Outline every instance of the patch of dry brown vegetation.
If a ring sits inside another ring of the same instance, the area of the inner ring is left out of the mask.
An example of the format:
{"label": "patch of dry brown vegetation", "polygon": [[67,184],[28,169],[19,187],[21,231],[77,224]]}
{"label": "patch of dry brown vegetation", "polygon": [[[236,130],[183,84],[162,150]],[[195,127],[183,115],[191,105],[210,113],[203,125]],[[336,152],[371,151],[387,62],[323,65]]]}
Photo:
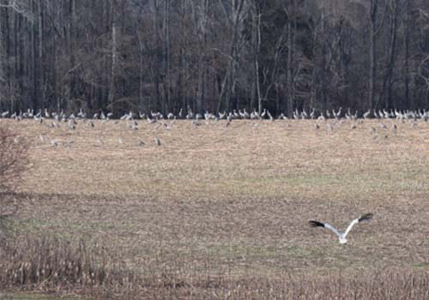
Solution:
{"label": "patch of dry brown vegetation", "polygon": [[25,139],[21,138],[10,129],[4,126],[0,126],[0,192],[8,191],[15,188],[19,181],[27,163],[27,158],[28,144]]}
{"label": "patch of dry brown vegetation", "polygon": [[157,264],[157,270],[130,271],[119,264],[117,259],[113,260],[102,247],[89,247],[82,239],[76,245],[56,239],[43,237],[39,239],[28,236],[16,241],[3,243],[0,249],[0,288],[4,291],[26,290],[31,291],[43,291],[61,295],[85,295],[102,299],[122,299],[127,298],[164,299],[291,299],[372,299],[376,300],[393,299],[426,299],[429,295],[429,276],[426,272],[391,269],[379,271],[367,271],[361,270],[354,275],[331,271],[321,276],[312,274],[299,275],[287,272],[273,276],[262,276],[252,273],[233,276],[228,272],[213,274],[207,264],[205,268],[193,273],[183,272],[177,261],[173,259],[167,264]]}
{"label": "patch of dry brown vegetation", "polygon": [[32,288],[33,287],[65,289],[78,285],[84,286],[89,285],[100,285],[108,281],[110,272],[107,267],[105,262],[103,261],[97,263],[92,249],[88,249],[85,242],[82,239],[77,246],[73,247],[70,243],[46,237],[39,239],[27,236],[16,240],[3,242],[0,252],[1,261],[0,266],[2,270],[0,277],[0,283],[3,287],[10,288],[16,286]]}

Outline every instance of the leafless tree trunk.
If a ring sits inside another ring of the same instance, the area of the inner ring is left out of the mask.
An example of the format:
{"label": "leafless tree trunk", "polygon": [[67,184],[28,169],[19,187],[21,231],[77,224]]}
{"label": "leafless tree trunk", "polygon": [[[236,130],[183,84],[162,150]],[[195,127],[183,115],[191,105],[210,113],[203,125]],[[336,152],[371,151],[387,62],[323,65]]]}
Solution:
{"label": "leafless tree trunk", "polygon": [[226,103],[226,109],[229,110],[231,109],[231,98],[235,95],[236,75],[237,66],[239,62],[239,53],[238,44],[241,38],[240,30],[240,26],[242,21],[243,16],[242,14],[245,0],[231,0],[231,4],[232,8],[231,17],[229,21],[231,23],[233,36],[230,49],[230,61],[228,73],[227,78]]}
{"label": "leafless tree trunk", "polygon": [[405,4],[404,21],[403,20],[404,28],[404,69],[404,106],[407,107],[411,107],[410,103],[409,88],[410,74],[409,61],[410,53],[409,55],[410,49],[409,51],[410,45],[410,1],[412,0],[405,0]]}
{"label": "leafless tree trunk", "polygon": [[[8,9],[1,9],[0,12],[0,109],[4,106],[3,102],[6,100],[3,94],[7,88],[3,82],[9,82],[7,76],[7,64],[5,58],[8,58],[6,41],[7,41],[9,33],[8,26]],[[8,5],[7,1],[5,5]]]}
{"label": "leafless tree trunk", "polygon": [[[68,26],[68,35],[66,36],[68,48],[69,62],[69,69],[74,70],[76,60],[75,55],[75,36],[74,31],[75,33],[76,19],[76,0],[69,0],[69,6],[68,19],[69,17]],[[68,99],[75,99],[75,80],[76,76],[74,71],[71,71],[68,76]]]}
{"label": "leafless tree trunk", "polygon": [[287,56],[287,71],[286,75],[287,89],[287,113],[290,118],[293,112],[294,106],[295,95],[294,94],[294,56],[296,25],[296,20],[294,17],[296,6],[295,0],[290,0],[289,5],[284,7],[286,13],[288,18],[287,29],[287,43],[288,47]]}
{"label": "leafless tree trunk", "polygon": [[39,84],[41,101],[40,106],[41,104],[41,108],[45,108],[45,72],[44,49],[44,32],[43,28],[44,20],[44,9],[43,0],[39,0],[38,5],[39,14],[38,15],[38,33],[39,41],[38,46],[39,72],[38,77],[39,75]]}
{"label": "leafless tree trunk", "polygon": [[[38,65],[36,64],[37,58],[37,49],[36,36],[37,29],[35,25],[36,24],[32,24],[31,35],[31,49],[32,53],[31,54],[31,82],[33,106],[34,109],[38,109],[40,104],[39,101],[38,88],[37,90],[38,83],[37,78],[38,76],[37,71]],[[36,16],[36,5],[35,0],[31,0],[31,10]]]}
{"label": "leafless tree trunk", "polygon": [[197,72],[198,76],[197,80],[196,101],[196,106],[195,110],[199,113],[202,113],[204,108],[205,96],[206,72],[207,66],[205,61],[207,37],[208,23],[208,7],[209,3],[208,0],[200,0],[195,6],[195,12],[196,28],[198,44],[198,51],[197,55],[198,59],[197,66]]}
{"label": "leafless tree trunk", "polygon": [[258,3],[255,3],[254,8],[254,13],[252,17],[253,22],[252,31],[253,44],[254,44],[253,50],[254,54],[253,53],[254,59],[254,85],[256,93],[255,92],[258,106],[258,113],[261,114],[262,110],[262,102],[260,84],[259,55],[260,51],[261,39],[261,14],[258,8]]}
{"label": "leafless tree trunk", "polygon": [[380,21],[378,17],[379,0],[370,0],[369,21],[370,21],[369,38],[370,38],[369,43],[369,94],[368,92],[369,106],[371,108],[375,108],[376,104],[375,101],[375,97],[377,77],[377,35],[383,23],[384,19],[384,12]]}
{"label": "leafless tree trunk", "polygon": [[144,42],[140,32],[137,28],[136,33],[136,34],[138,41],[139,52],[138,53],[139,60],[138,77],[138,105],[140,109],[144,106],[146,111],[150,110],[149,109],[148,102],[145,107],[144,105],[143,100],[143,94],[144,90],[143,86],[144,86],[143,78],[144,72],[144,65],[143,67],[144,61]]}
{"label": "leafless tree trunk", "polygon": [[164,113],[168,113],[170,109],[170,100],[171,96],[170,94],[171,80],[170,67],[171,63],[170,44],[170,1],[165,0],[164,3],[163,28],[164,26],[164,71],[165,75],[164,80],[164,85],[163,83],[164,88],[163,109]]}
{"label": "leafless tree trunk", "polygon": [[383,96],[385,96],[384,108],[392,108],[392,78],[396,55],[397,28],[398,10],[398,5],[397,0],[390,0],[389,6],[390,24],[389,33],[390,37],[389,41],[388,56],[386,61],[385,72],[383,82],[383,87],[379,97],[379,104],[381,101]]}

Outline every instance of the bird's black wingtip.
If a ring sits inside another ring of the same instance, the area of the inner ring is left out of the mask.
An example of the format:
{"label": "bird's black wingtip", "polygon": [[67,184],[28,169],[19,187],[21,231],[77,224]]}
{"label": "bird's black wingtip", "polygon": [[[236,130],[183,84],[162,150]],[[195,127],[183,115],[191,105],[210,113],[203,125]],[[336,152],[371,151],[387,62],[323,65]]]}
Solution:
{"label": "bird's black wingtip", "polygon": [[359,222],[365,221],[369,221],[373,216],[373,213],[368,213],[363,215],[359,218]]}
{"label": "bird's black wingtip", "polygon": [[309,225],[312,227],[324,227],[324,224],[320,222],[312,220],[310,222],[309,220]]}

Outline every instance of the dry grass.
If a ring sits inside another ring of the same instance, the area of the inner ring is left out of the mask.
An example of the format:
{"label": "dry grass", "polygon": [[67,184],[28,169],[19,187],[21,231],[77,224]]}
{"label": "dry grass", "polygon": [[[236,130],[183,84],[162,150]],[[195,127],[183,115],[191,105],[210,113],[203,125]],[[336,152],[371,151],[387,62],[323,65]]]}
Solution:
{"label": "dry grass", "polygon": [[[258,291],[268,299],[270,290],[281,291],[280,287],[292,282],[292,288],[284,293],[295,293],[303,286],[299,282],[309,281],[303,297],[317,296],[317,290],[324,291],[322,295],[339,295],[337,290],[329,294],[328,280],[348,282],[347,293],[356,285],[370,291],[374,274],[381,274],[379,283],[390,282],[392,290],[401,285],[408,286],[409,278],[416,278],[416,291],[427,283],[429,235],[429,207],[426,203],[429,195],[429,125],[424,122],[396,122],[398,130],[393,132],[389,121],[386,129],[381,128],[377,119],[356,124],[357,128],[351,129],[351,121],[337,122],[319,122],[320,130],[315,129],[315,121],[234,121],[228,128],[223,121],[193,126],[189,121],[177,121],[169,128],[140,121],[138,131],[130,131],[124,122],[96,122],[94,128],[80,123],[74,132],[64,126],[52,128],[29,121],[20,122],[0,120],[32,141],[31,158],[32,165],[17,196],[20,206],[19,214],[13,219],[2,222],[14,236],[31,235],[36,237],[48,234],[57,238],[76,242],[83,239],[89,244],[102,244],[120,265],[156,282],[165,282],[166,274],[183,285],[180,289],[146,287],[146,292],[154,295],[169,295],[180,298],[196,298],[192,291],[207,298],[224,298],[230,293],[236,298],[257,298]],[[371,223],[356,226],[346,246],[341,246],[331,233],[306,226],[309,219],[327,220],[343,229],[353,217],[365,212],[373,212],[375,216]],[[60,143],[56,148],[40,141],[41,134]],[[221,282],[208,289],[210,278]],[[398,267],[406,272],[402,277],[395,271]],[[154,137],[159,137],[162,146],[155,145]],[[145,143],[141,148],[137,144],[139,139]],[[351,294],[341,294],[347,300]],[[363,272],[363,278],[355,276]]]}
{"label": "dry grass", "polygon": [[15,186],[19,183],[22,174],[27,164],[27,156],[28,144],[25,138],[18,137],[13,131],[6,127],[0,126],[0,192],[10,191]]}

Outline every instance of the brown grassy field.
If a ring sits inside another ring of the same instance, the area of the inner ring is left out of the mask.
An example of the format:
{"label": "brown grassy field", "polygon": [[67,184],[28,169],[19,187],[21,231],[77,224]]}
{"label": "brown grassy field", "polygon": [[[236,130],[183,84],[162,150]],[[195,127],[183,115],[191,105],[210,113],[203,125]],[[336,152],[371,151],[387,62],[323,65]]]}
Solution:
{"label": "brown grassy field", "polygon": [[[15,237],[51,237],[76,243],[83,240],[89,245],[96,245],[111,261],[151,282],[174,282],[173,287],[165,284],[160,288],[145,288],[145,292],[153,298],[244,298],[249,299],[294,297],[300,291],[303,298],[317,298],[317,292],[329,290],[323,295],[351,297],[353,289],[391,282],[393,278],[405,286],[416,279],[416,286],[427,287],[429,264],[429,123],[408,121],[383,121],[387,128],[381,128],[379,119],[360,122],[328,120],[250,121],[234,120],[229,127],[222,121],[194,126],[189,120],[151,124],[139,120],[139,130],[130,130],[125,121],[96,121],[94,128],[81,121],[73,132],[63,123],[59,129],[29,121],[0,120],[0,124],[13,129],[31,141],[31,164],[13,201],[19,205],[18,214],[3,223]],[[308,227],[308,220],[328,221],[342,231],[352,219],[366,212],[374,213],[373,221],[356,225],[350,235],[348,245],[340,245],[336,237],[328,230]],[[52,147],[49,140],[55,140],[59,146]],[[402,299],[419,298],[419,293]],[[161,140],[161,147],[155,143],[155,136]],[[341,279],[347,292],[341,293]],[[399,288],[395,287],[387,292],[395,294]],[[46,143],[41,142],[40,135],[45,135]],[[336,287],[330,291],[332,281]]]}

